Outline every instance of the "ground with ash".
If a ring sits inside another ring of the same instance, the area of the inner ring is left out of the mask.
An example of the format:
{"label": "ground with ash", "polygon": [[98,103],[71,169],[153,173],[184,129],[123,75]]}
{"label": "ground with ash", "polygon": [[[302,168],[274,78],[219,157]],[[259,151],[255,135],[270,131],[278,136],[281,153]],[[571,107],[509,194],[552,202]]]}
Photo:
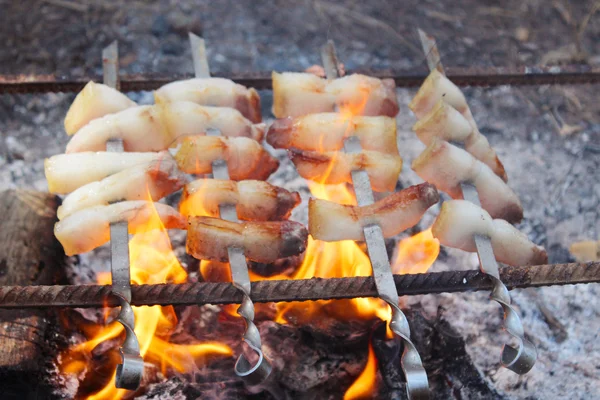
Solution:
{"label": "ground with ash", "polygon": [[[444,61],[448,66],[499,66],[574,63],[598,64],[600,25],[589,16],[593,1],[583,1],[571,6],[535,0],[493,6],[444,4],[420,1],[401,7],[383,2],[316,2],[264,5],[240,2],[229,4],[203,3],[199,6],[163,1],[150,5],[139,2],[120,9],[117,2],[85,2],[81,7],[68,1],[3,3],[0,34],[7,46],[0,52],[0,73],[53,73],[75,76],[100,72],[99,49],[113,39],[119,39],[124,72],[191,72],[186,35],[188,30],[203,31],[209,43],[208,54],[214,71],[301,70],[318,61],[318,47],[328,37],[335,39],[340,57],[350,68],[403,68],[423,64],[415,32],[416,23],[438,37]],[[415,338],[427,367],[436,398],[589,399],[600,393],[600,347],[597,343],[600,317],[596,304],[600,290],[596,284],[513,291],[512,295],[529,337],[539,349],[539,361],[531,372],[521,378],[498,366],[500,348],[509,335],[501,331],[502,310],[483,293],[416,296],[405,300]],[[479,126],[504,162],[511,186],[522,199],[526,218],[518,227],[547,249],[552,263],[571,261],[568,246],[577,240],[598,239],[600,195],[600,108],[597,103],[597,86],[467,88],[465,92]],[[358,375],[366,359],[366,343],[372,334],[383,375],[378,376],[381,398],[403,398],[396,357],[398,350],[383,342],[376,323],[345,323],[341,326],[280,326],[269,320],[273,313],[266,307],[257,315],[267,354],[274,360],[275,376],[266,389],[276,395],[282,390],[295,398],[337,398]],[[0,190],[15,187],[46,190],[42,158],[62,152],[67,141],[61,123],[74,94],[0,95]],[[262,398],[264,394],[249,394],[232,373],[234,359],[227,359],[190,374],[165,377],[157,373],[138,398]],[[216,307],[177,309],[180,320],[177,340],[220,338],[237,349],[242,322],[218,313]],[[409,166],[423,147],[409,129],[415,121],[407,106],[415,90],[399,89],[399,150],[405,162],[399,186],[420,182]],[[292,218],[306,223],[307,187],[283,152],[276,152],[283,165],[269,181],[301,192],[304,201]],[[106,248],[72,260],[72,282],[93,282],[96,272],[108,270]],[[444,248],[432,271],[476,268],[476,256]],[[185,264],[181,237],[173,237],[177,253]],[[427,228],[438,210],[434,207],[418,228]],[[271,95],[267,90],[261,93],[267,117]],[[72,379],[65,382],[65,397],[78,387]],[[148,92],[131,94],[136,101],[150,102]]]}

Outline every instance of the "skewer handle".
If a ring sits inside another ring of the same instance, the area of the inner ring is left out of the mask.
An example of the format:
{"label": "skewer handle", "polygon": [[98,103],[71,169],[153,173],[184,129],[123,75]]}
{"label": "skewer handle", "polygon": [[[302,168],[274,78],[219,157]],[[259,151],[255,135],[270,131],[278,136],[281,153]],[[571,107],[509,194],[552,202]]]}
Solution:
{"label": "skewer handle", "polygon": [[[502,351],[501,360],[501,365],[518,374],[525,374],[532,369],[537,359],[537,351],[535,345],[525,338],[524,329],[519,315],[511,305],[511,298],[507,288],[501,280],[499,274],[499,268],[493,250],[490,238],[486,236],[475,235],[474,239],[480,264],[480,270],[491,278],[494,283],[490,298],[500,304],[504,311],[504,327],[517,341],[517,347],[505,344]],[[417,29],[430,71],[437,69],[440,73],[445,73],[435,39],[420,29]],[[481,205],[477,189],[473,184],[466,182],[461,184],[461,188],[464,199],[480,207]]]}
{"label": "skewer handle", "polygon": [[[425,400],[429,398],[429,388],[427,375],[418,352],[410,338],[410,328],[407,318],[398,306],[399,298],[394,283],[390,264],[385,245],[383,233],[380,226],[376,224],[371,224],[363,228],[363,233],[365,237],[369,257],[378,294],[391,308],[392,316],[389,326],[393,333],[403,341],[404,349],[401,358],[401,364],[406,380],[406,387],[408,398],[412,400]],[[358,206],[366,206],[374,203],[374,197],[368,173],[363,170],[353,170],[351,175]],[[340,76],[339,66],[333,41],[329,40],[321,49],[321,55],[327,78],[331,80]],[[358,137],[352,136],[346,139],[344,143],[344,151],[348,153],[357,153],[363,151]]]}
{"label": "skewer handle", "polygon": [[[254,322],[254,305],[250,297],[251,293],[251,283],[246,259],[243,248],[235,247],[228,247],[228,255],[233,285],[243,293],[242,303],[236,312],[244,319],[246,326],[243,339],[246,344],[257,356],[257,362],[251,363],[242,352],[238,358],[234,367],[235,374],[242,378],[248,385],[257,385],[262,383],[271,375],[272,367],[263,354],[260,334]],[[194,66],[195,76],[199,78],[210,78],[210,72],[206,54],[205,43],[203,39],[190,32],[189,37]],[[213,179],[230,180],[227,162],[223,160],[217,160],[212,163]],[[219,204],[220,217],[225,220],[239,222],[235,204]],[[209,129],[207,134],[213,136],[220,136],[221,132],[216,129]]]}
{"label": "skewer handle", "polygon": [[[144,369],[143,359],[140,355],[140,346],[134,330],[135,324],[135,315],[130,304],[131,296],[130,263],[128,226],[127,222],[110,223],[111,263],[112,289],[112,295],[118,299],[120,306],[120,311],[116,319],[125,329],[126,337],[120,349],[122,359],[121,364],[117,365],[115,387],[130,390],[136,390],[140,385]],[[118,72],[118,42],[114,41],[102,51],[104,83],[108,86],[118,89],[119,85]],[[112,140],[107,143],[107,151],[118,152],[124,152],[122,140]]]}

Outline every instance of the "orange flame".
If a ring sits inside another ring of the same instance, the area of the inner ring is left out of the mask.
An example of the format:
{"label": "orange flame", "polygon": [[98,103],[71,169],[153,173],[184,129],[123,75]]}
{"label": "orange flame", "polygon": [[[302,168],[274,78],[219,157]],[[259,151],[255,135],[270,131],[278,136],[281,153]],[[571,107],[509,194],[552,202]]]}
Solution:
{"label": "orange flame", "polygon": [[[135,332],[139,341],[141,354],[145,361],[153,363],[160,367],[162,373],[166,374],[169,369],[181,372],[193,370],[199,363],[204,363],[207,358],[218,356],[223,357],[231,357],[233,353],[230,347],[218,342],[206,342],[186,345],[169,343],[169,336],[177,322],[174,310],[171,306],[165,307],[153,306],[151,307],[133,307],[135,318]],[[172,250],[167,232],[155,209],[153,214],[142,233],[137,233],[130,241],[131,279],[134,284],[181,283],[186,281],[187,274],[180,264]],[[105,326],[84,330],[88,340],[69,349],[62,356],[61,372],[69,374],[85,375],[92,352],[99,344],[111,339],[122,340],[123,328],[117,321]],[[91,382],[95,389],[87,389],[90,393],[88,400],[112,399],[120,399],[128,392],[114,387],[115,371],[110,379],[103,382]],[[99,284],[110,284],[110,274],[98,274]],[[116,364],[121,360],[118,356],[116,360],[111,359],[110,368],[114,371]],[[98,387],[104,382],[104,387]]]}
{"label": "orange flame", "polygon": [[349,400],[370,399],[375,391],[377,372],[377,362],[371,342],[369,342],[367,362],[362,372],[344,394],[344,400]]}
{"label": "orange flame", "polygon": [[403,239],[399,242],[396,250],[396,254],[392,268],[394,273],[403,274],[412,274],[425,273],[437,258],[440,250],[440,244],[438,239],[433,238],[431,227],[411,237]]}

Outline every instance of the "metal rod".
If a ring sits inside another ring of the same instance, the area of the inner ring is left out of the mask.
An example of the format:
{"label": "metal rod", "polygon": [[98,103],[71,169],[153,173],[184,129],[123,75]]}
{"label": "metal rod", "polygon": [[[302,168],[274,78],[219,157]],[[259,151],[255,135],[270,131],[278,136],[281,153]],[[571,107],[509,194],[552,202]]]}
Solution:
{"label": "metal rod", "polygon": [[[526,85],[545,85],[600,84],[600,68],[586,65],[567,65],[560,66],[481,67],[475,68],[445,67],[447,76],[458,86],[480,86],[487,87],[505,85],[521,86]],[[98,82],[102,80],[102,76],[92,75],[76,78],[51,75],[0,75],[0,93],[33,93],[78,92],[91,80]],[[125,92],[154,90],[172,81],[193,78],[191,74],[131,74],[120,76],[120,90]],[[422,66],[408,70],[378,70],[360,69],[347,71],[347,74],[359,73],[379,78],[393,78],[397,87],[419,87],[428,74]],[[271,71],[260,71],[241,74],[213,74],[213,76],[226,78],[243,85],[257,89],[272,89]]]}
{"label": "metal rod", "polygon": [[[378,297],[373,277],[353,277],[351,278],[319,278],[291,280],[268,280],[252,282],[251,300],[256,303],[310,301],[344,299],[363,297]],[[111,296],[111,285],[54,285],[52,286],[0,286],[0,309],[51,308],[88,308],[115,307],[121,304]],[[241,292],[230,283],[200,282],[196,283],[141,285],[132,285],[132,305],[136,306],[169,305],[240,304],[243,298]],[[500,278],[509,289],[594,283],[600,283],[600,262],[553,264],[534,266],[500,266]],[[464,270],[416,274],[394,275],[393,280],[399,296],[485,291],[492,289],[493,283],[490,277],[478,270]]]}
{"label": "metal rod", "polygon": [[[264,357],[260,334],[254,322],[255,309],[251,297],[251,283],[244,248],[231,246],[227,249],[230,268],[233,285],[242,293],[243,299],[237,312],[244,320],[246,327],[243,337],[244,342],[256,355],[256,361],[250,361],[242,351],[239,356],[234,367],[235,374],[242,378],[248,385],[257,385],[262,383],[271,375],[272,367],[268,360]],[[207,60],[204,40],[189,32],[190,43],[196,78],[206,78],[210,77],[209,65]],[[227,161],[221,159],[213,162],[212,167],[213,178],[223,180],[230,180]],[[221,219],[233,222],[239,222],[235,204],[219,204],[219,212]],[[207,134],[215,136],[222,135],[218,129],[210,129]]]}
{"label": "metal rod", "polygon": [[[130,304],[131,296],[130,261],[129,248],[128,222],[110,223],[111,268],[112,288],[111,295],[118,300],[121,308],[116,320],[122,324],[126,333],[125,339],[119,350],[122,358],[117,367],[115,382],[115,387],[130,390],[136,390],[140,385],[144,369],[143,360],[140,355],[140,345],[134,330],[135,324],[135,315]],[[118,58],[118,42],[114,41],[102,51],[104,85],[119,89]],[[107,151],[124,152],[123,140],[110,140],[107,144]]]}

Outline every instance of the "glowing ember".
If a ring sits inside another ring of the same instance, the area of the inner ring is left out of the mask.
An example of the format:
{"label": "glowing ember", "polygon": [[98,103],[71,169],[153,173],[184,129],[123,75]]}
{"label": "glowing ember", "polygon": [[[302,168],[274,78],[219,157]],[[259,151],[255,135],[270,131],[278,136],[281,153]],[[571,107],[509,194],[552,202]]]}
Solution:
{"label": "glowing ember", "polygon": [[[153,307],[134,307],[135,319],[135,332],[140,343],[141,354],[145,361],[158,365],[164,375],[171,369],[180,372],[191,371],[209,358],[214,356],[229,357],[234,354],[227,345],[216,342],[206,342],[186,345],[169,343],[170,333],[178,322],[172,307],[151,306]],[[187,275],[172,250],[168,235],[156,213],[148,222],[151,231],[141,234],[136,234],[130,242],[131,276],[132,282],[137,284],[180,283],[185,282]],[[103,375],[89,365],[93,360],[92,352],[99,344],[112,339],[122,341],[123,329],[119,323],[114,322],[103,327],[82,328],[88,340],[67,350],[62,356],[61,372],[69,374],[75,374],[84,380],[83,388],[88,399],[120,399],[128,392],[114,387],[115,366],[120,360],[120,356],[109,355],[109,362],[103,361],[107,373],[112,372],[112,377],[95,380],[86,374],[89,367],[90,375]],[[110,284],[110,274],[101,274],[98,279],[100,284]]]}

